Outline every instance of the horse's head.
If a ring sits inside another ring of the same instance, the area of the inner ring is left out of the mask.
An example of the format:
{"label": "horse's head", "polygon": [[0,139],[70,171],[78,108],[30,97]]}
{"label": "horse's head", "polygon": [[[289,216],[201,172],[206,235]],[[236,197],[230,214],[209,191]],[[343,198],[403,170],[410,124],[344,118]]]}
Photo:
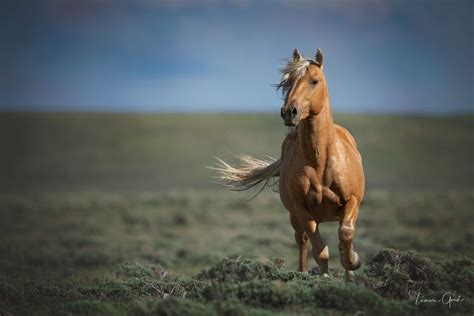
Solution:
{"label": "horse's head", "polygon": [[317,52],[314,59],[302,57],[297,48],[293,53],[293,59],[289,61],[281,70],[282,76],[281,82],[277,85],[277,89],[281,89],[285,102],[281,109],[281,116],[286,126],[296,126],[300,121],[312,116],[318,115],[322,109],[328,94],[323,69],[323,58],[322,51],[318,48]]}

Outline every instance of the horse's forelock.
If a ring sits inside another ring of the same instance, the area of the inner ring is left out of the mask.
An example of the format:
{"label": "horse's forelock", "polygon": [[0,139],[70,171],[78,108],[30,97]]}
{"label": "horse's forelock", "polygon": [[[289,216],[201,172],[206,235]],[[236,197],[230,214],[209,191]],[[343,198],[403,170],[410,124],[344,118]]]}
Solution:
{"label": "horse's forelock", "polygon": [[287,95],[290,91],[294,83],[302,77],[303,77],[307,69],[310,64],[316,64],[316,62],[312,59],[307,58],[303,58],[297,61],[288,60],[285,66],[280,69],[281,75],[281,79],[280,83],[276,85],[277,90],[281,90],[282,95],[286,98]]}

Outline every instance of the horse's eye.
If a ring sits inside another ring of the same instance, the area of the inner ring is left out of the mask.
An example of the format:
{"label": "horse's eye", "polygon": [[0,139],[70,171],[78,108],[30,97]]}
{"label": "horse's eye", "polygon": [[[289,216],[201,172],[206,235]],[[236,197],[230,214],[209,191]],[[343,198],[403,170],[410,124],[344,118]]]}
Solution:
{"label": "horse's eye", "polygon": [[311,85],[315,86],[313,85],[315,85],[319,82],[317,81],[319,80],[313,79],[310,81]]}

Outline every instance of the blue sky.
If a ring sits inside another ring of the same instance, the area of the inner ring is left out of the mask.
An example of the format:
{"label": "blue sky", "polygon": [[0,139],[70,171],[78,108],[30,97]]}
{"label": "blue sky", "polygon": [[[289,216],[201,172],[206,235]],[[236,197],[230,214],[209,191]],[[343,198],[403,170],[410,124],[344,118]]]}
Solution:
{"label": "blue sky", "polygon": [[305,56],[312,56],[318,47],[323,49],[325,60],[325,71],[330,90],[333,109],[338,112],[391,112],[444,113],[473,111],[473,70],[474,6],[472,1],[424,1],[418,0],[396,1],[377,0],[343,1],[285,1],[219,0],[171,1],[54,0],[8,1],[0,3],[0,110],[175,111],[207,112],[278,111],[283,101],[272,85],[279,81],[278,69],[296,46]]}

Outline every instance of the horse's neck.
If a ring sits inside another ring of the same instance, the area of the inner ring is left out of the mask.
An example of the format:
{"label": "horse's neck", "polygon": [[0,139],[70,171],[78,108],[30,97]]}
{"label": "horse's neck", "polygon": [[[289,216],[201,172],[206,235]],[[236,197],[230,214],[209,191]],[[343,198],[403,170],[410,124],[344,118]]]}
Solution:
{"label": "horse's neck", "polygon": [[303,151],[303,155],[307,158],[312,165],[317,167],[317,169],[324,169],[327,160],[332,148],[333,148],[336,140],[336,134],[331,110],[329,102],[328,100],[322,110],[317,116],[311,116],[302,122],[300,130],[298,134],[299,149]]}

